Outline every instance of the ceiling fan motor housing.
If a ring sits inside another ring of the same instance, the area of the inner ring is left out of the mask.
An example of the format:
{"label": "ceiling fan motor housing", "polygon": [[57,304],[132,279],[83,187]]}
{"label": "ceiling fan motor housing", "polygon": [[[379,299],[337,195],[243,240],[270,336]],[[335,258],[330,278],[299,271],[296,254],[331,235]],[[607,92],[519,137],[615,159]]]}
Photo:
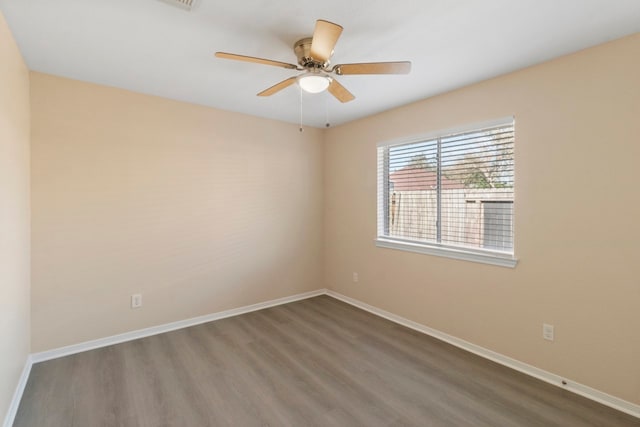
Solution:
{"label": "ceiling fan motor housing", "polygon": [[313,58],[310,53],[311,49],[312,39],[313,38],[310,37],[301,39],[294,43],[294,52],[298,60],[298,64],[305,68],[310,69],[326,69],[329,65],[331,61],[328,60],[324,62],[319,61]]}

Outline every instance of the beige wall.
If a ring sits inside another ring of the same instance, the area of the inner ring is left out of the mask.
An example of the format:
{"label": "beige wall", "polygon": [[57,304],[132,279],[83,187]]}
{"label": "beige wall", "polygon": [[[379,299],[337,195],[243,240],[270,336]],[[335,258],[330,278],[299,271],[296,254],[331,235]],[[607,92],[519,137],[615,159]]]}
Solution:
{"label": "beige wall", "polygon": [[[640,191],[640,79],[640,34],[624,39],[329,130],[326,136],[325,163],[325,284],[339,292],[484,347],[640,405]],[[515,252],[520,261],[515,270],[376,247],[376,142],[504,117],[516,116],[516,159]],[[556,339],[553,343],[541,339],[542,322],[555,324]],[[359,272],[359,283],[351,283],[352,272]]]}
{"label": "beige wall", "polygon": [[[33,273],[32,296],[32,347],[35,352],[321,288],[323,211],[322,188],[322,131],[309,129],[300,135],[296,126],[36,73],[31,73],[32,134]],[[130,309],[130,294],[143,293],[143,308]]]}
{"label": "beige wall", "polygon": [[30,349],[30,305],[29,301],[30,283],[30,249],[29,150],[30,126],[29,95],[29,73],[1,12],[0,13],[0,419],[5,416]]}

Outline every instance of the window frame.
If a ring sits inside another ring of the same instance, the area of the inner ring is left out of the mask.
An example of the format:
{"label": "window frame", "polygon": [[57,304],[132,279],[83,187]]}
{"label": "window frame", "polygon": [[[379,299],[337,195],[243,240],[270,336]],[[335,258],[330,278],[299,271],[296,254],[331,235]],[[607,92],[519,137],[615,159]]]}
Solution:
{"label": "window frame", "polygon": [[[513,252],[511,253],[487,249],[460,247],[442,244],[437,242],[423,242],[389,236],[388,223],[384,218],[389,209],[389,187],[384,183],[389,181],[389,148],[400,145],[420,143],[454,134],[477,131],[487,128],[513,125],[515,135],[515,117],[509,116],[500,119],[466,125],[378,143],[376,148],[378,153],[377,158],[377,235],[375,241],[377,247],[400,250],[461,260],[513,268],[517,265],[518,260],[515,255],[515,232],[513,240]],[[514,207],[512,223],[515,230],[515,172],[514,175],[514,194],[512,202]],[[515,140],[514,142],[514,172],[515,170]]]}

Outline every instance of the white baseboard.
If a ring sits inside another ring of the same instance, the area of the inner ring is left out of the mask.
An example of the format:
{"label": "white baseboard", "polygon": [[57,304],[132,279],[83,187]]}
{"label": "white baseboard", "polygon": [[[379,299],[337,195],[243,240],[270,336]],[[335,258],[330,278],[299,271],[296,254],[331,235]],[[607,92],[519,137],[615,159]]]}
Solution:
{"label": "white baseboard", "polygon": [[407,319],[331,290],[327,290],[326,294],[332,297],[401,325],[425,334],[505,366],[582,396],[636,417],[640,418],[640,405],[635,404],[600,391],[522,362],[463,340],[437,330]]}
{"label": "white baseboard", "polygon": [[25,389],[32,365],[32,359],[30,355],[27,355],[26,361],[14,393],[5,417],[3,425],[5,427],[12,427],[16,416],[23,393]]}
{"label": "white baseboard", "polygon": [[36,363],[61,357],[86,351],[107,346],[180,329],[216,320],[234,316],[267,308],[313,297],[326,294],[326,288],[272,300],[232,309],[188,319],[169,323],[133,331],[63,347],[32,354],[31,359],[33,363]]}

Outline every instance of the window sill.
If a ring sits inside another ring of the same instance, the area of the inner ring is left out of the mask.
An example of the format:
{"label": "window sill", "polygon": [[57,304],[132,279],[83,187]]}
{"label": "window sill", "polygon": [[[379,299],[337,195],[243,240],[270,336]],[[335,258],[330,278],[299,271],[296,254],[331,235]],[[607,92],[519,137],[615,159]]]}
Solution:
{"label": "window sill", "polygon": [[504,267],[515,268],[518,260],[507,255],[503,256],[498,254],[473,252],[462,249],[456,249],[432,246],[424,244],[394,240],[378,237],[375,241],[377,247],[400,250],[455,259],[493,265]]}

